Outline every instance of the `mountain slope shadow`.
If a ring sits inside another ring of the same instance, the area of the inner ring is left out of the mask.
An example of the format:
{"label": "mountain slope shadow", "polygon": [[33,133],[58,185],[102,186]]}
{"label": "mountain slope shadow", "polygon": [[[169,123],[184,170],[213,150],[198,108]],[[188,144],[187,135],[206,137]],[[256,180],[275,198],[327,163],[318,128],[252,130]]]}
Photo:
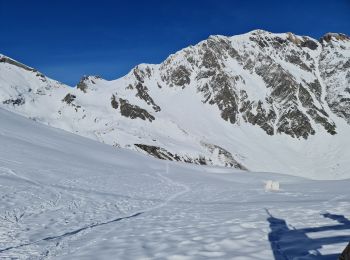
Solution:
{"label": "mountain slope shadow", "polygon": [[306,234],[311,233],[326,231],[349,230],[350,233],[350,221],[342,215],[337,215],[328,213],[322,214],[322,216],[339,222],[339,224],[326,226],[298,229],[290,229],[284,219],[277,218],[270,214],[268,210],[265,210],[269,216],[267,219],[270,225],[271,230],[268,237],[275,260],[302,259],[312,259],[331,260],[338,259],[341,252],[338,254],[334,254],[322,255],[319,250],[325,245],[348,242],[350,241],[350,235],[336,236],[321,238],[311,238]]}

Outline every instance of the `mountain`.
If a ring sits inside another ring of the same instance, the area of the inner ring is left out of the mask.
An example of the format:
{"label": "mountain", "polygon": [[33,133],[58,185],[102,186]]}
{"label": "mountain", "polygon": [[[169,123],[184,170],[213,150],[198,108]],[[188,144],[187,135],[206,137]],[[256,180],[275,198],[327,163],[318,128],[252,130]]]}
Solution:
{"label": "mountain", "polygon": [[74,89],[50,79],[38,71],[5,56],[0,56],[0,102],[2,107],[28,117],[34,120],[112,145],[139,151],[163,159],[240,168],[258,171],[280,172],[312,177],[327,176],[334,178],[349,177],[350,135],[350,38],[344,34],[328,33],[318,40],[289,33],[276,34],[260,30],[256,30],[245,34],[231,37],[215,36],[173,54],[160,64],[142,64],[120,79],[109,81],[97,76],[84,76]]}

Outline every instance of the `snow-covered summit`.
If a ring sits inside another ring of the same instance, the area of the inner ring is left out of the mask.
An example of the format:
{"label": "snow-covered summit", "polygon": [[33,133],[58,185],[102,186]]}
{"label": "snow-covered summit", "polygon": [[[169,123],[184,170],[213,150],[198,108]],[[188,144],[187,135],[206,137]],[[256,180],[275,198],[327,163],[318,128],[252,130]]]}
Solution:
{"label": "snow-covered summit", "polygon": [[330,33],[326,33],[323,37],[321,37],[320,41],[323,42],[323,41],[327,42],[334,41],[350,41],[350,36],[347,35],[342,33],[334,33],[328,32]]}
{"label": "snow-covered summit", "polygon": [[254,170],[284,172],[302,175],[324,175],[342,178],[348,176],[350,163],[347,159],[350,153],[348,148],[350,125],[350,41],[341,39],[327,44],[306,36],[299,36],[292,33],[280,33],[276,34],[261,30],[257,30],[244,34],[230,37],[222,36],[212,36],[196,45],[187,47],[170,56],[160,64],[140,64],[122,78],[110,81],[94,76],[84,76],[74,89],[18,65],[0,60],[0,102],[3,107],[53,126],[116,146],[129,148],[163,159],[235,167]]}

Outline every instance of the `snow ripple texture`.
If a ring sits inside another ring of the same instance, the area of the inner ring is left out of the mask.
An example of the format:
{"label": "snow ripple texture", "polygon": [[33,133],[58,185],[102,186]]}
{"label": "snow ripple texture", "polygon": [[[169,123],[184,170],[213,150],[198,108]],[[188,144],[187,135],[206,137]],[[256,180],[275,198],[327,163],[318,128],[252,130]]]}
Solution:
{"label": "snow ripple texture", "polygon": [[[0,259],[216,259],[336,259],[350,239],[350,220],[349,180],[312,180],[278,174],[245,172],[225,168],[207,167],[161,161],[123,149],[119,149],[42,125],[0,109],[0,198]],[[280,181],[280,192],[265,192],[264,183],[268,180]]]}

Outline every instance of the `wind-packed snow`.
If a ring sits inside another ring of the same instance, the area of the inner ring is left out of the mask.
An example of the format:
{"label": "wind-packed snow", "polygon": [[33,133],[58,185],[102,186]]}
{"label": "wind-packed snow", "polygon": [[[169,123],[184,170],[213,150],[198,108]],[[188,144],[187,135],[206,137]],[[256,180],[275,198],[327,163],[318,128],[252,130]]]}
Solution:
{"label": "wind-packed snow", "polygon": [[[246,172],[224,168],[199,166],[161,161],[127,150],[106,145],[34,122],[4,110],[0,109],[0,198],[0,259],[179,259],[334,259],[343,250],[350,239],[350,180],[318,181],[278,174]],[[275,192],[265,192],[266,181],[279,182],[280,190]]]}

